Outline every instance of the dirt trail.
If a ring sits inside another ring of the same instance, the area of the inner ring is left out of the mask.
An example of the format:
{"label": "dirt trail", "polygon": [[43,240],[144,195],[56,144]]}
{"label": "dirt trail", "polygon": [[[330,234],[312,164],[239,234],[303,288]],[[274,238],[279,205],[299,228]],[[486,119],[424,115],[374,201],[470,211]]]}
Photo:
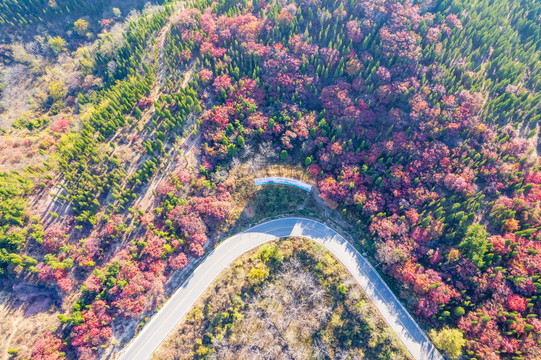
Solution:
{"label": "dirt trail", "polygon": [[12,323],[11,329],[12,329],[10,334],[6,342],[6,346],[5,359],[8,360],[11,358],[11,354],[10,356],[7,352],[10,348],[10,344],[14,335],[17,331],[20,320],[19,319]]}
{"label": "dirt trail", "polygon": [[[175,169],[177,163],[174,159],[178,157],[178,150],[185,148],[194,131],[195,116],[191,114],[186,125],[185,124],[187,136],[180,142],[170,147],[167,151],[164,163],[158,165],[158,170],[148,182],[147,186],[141,190],[139,195],[133,206],[146,210],[151,207],[154,197],[153,193],[158,185],[169,173]],[[167,22],[158,33],[155,44],[148,52],[149,56],[154,53],[158,49],[156,80],[149,94],[150,99],[156,99],[162,91],[166,78],[166,67],[164,62],[165,58],[164,46],[169,32],[173,23],[184,9],[189,2],[179,2],[176,9],[172,13]],[[125,169],[127,174],[126,179],[135,173],[139,169],[143,162],[150,158],[143,150],[141,153],[133,152],[129,164]],[[154,104],[144,111],[141,119],[133,127],[129,132],[136,133],[136,125],[143,129],[151,122],[155,109]],[[184,87],[191,78],[193,72],[191,69],[186,72]],[[190,162],[184,153],[179,160],[186,165]],[[144,135],[145,140],[151,137],[156,130],[154,129]],[[113,152],[118,154],[120,147]],[[115,135],[114,140],[120,133],[120,132]],[[194,146],[189,146],[190,151]],[[129,144],[129,148],[135,144]]]}

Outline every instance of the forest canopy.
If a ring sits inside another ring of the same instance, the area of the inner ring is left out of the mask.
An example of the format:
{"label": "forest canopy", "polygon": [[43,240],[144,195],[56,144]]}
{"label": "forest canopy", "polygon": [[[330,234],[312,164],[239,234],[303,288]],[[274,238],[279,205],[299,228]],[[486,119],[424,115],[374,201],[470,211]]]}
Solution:
{"label": "forest canopy", "polygon": [[[411,1],[403,0],[173,1],[129,4],[125,2],[10,0],[0,3],[0,191],[0,288],[29,314],[50,312],[51,321],[32,333],[17,333],[8,345],[20,359],[104,358],[135,335],[174,288],[174,281],[221,239],[264,213],[273,216],[286,213],[336,219],[376,265],[436,345],[450,356],[471,359],[537,359],[541,357],[541,184],[538,125],[541,118],[541,4],[530,1]],[[312,201],[273,187],[257,193],[252,180],[274,166],[314,183],[320,198]],[[5,324],[0,333],[18,332]],[[37,298],[40,306],[24,307]]]}

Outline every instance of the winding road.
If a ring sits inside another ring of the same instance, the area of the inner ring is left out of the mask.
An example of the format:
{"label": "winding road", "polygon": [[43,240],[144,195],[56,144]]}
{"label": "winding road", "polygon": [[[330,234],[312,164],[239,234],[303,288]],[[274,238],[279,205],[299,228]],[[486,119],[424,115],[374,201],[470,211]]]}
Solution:
{"label": "winding road", "polygon": [[129,345],[118,358],[122,360],[149,360],[155,350],[190,310],[196,301],[224,269],[241,255],[267,242],[292,236],[304,237],[321,244],[335,256],[348,270],[361,286],[387,322],[396,333],[415,360],[440,360],[444,359],[376,271],[366,259],[347,241],[335,231],[323,224],[311,219],[290,217],[266,222],[229,238],[216,247],[199,265],[194,271]]}

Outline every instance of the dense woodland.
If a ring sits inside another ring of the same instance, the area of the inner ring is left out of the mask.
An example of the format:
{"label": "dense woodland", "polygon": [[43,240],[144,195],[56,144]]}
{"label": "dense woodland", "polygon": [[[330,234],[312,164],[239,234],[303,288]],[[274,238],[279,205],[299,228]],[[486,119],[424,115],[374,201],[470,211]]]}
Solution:
{"label": "dense woodland", "polygon": [[[110,23],[136,9],[140,9],[147,3],[140,0],[126,2],[119,0],[89,0],[85,1],[79,0],[6,0],[0,3],[0,29],[2,33],[0,37],[4,42],[10,42],[10,38],[14,33],[23,34],[30,38],[33,34],[42,32],[44,29],[52,35],[72,35],[81,38],[92,37],[101,24],[107,27]],[[82,20],[87,22],[83,29],[80,22],[76,20]],[[163,0],[149,2],[163,4]],[[74,38],[73,45],[80,44]],[[72,45],[69,41],[65,45]]]}
{"label": "dense woodland", "polygon": [[[2,110],[9,111],[5,97],[12,93],[9,81],[16,70],[48,66],[41,74],[43,92],[32,99],[32,110],[17,117],[3,132],[0,151],[12,159],[0,175],[0,271],[4,290],[21,280],[49,288],[59,297],[59,325],[22,349],[11,349],[15,358],[50,359],[69,358],[90,359],[103,356],[124,332],[134,334],[129,325],[145,319],[162,299],[165,283],[194,259],[202,256],[211,241],[231,228],[239,217],[238,193],[249,180],[237,177],[234,171],[244,162],[261,169],[265,164],[302,165],[315,182],[325,203],[355,227],[359,245],[374,258],[398,294],[451,358],[484,359],[539,359],[541,355],[541,207],[541,173],[537,151],[541,101],[541,4],[531,1],[400,1],[394,0],[204,1],[149,6],[115,26],[74,17],[72,38],[52,32],[37,39],[35,50],[8,43],[0,45]],[[67,1],[64,5],[20,0],[0,4],[0,28],[23,28],[74,12],[101,10],[102,2]],[[458,333],[452,346],[437,340],[447,331]],[[189,147],[195,147],[196,165],[186,160]],[[44,212],[36,208],[52,197]]]}

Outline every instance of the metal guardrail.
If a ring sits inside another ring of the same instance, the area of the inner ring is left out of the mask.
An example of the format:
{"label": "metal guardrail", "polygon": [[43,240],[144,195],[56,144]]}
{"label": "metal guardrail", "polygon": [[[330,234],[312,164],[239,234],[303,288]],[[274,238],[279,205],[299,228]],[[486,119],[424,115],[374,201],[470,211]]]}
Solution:
{"label": "metal guardrail", "polygon": [[267,177],[263,178],[258,178],[254,179],[255,186],[270,185],[284,185],[296,187],[308,192],[311,192],[312,189],[312,185],[303,182],[299,180],[282,177]]}

